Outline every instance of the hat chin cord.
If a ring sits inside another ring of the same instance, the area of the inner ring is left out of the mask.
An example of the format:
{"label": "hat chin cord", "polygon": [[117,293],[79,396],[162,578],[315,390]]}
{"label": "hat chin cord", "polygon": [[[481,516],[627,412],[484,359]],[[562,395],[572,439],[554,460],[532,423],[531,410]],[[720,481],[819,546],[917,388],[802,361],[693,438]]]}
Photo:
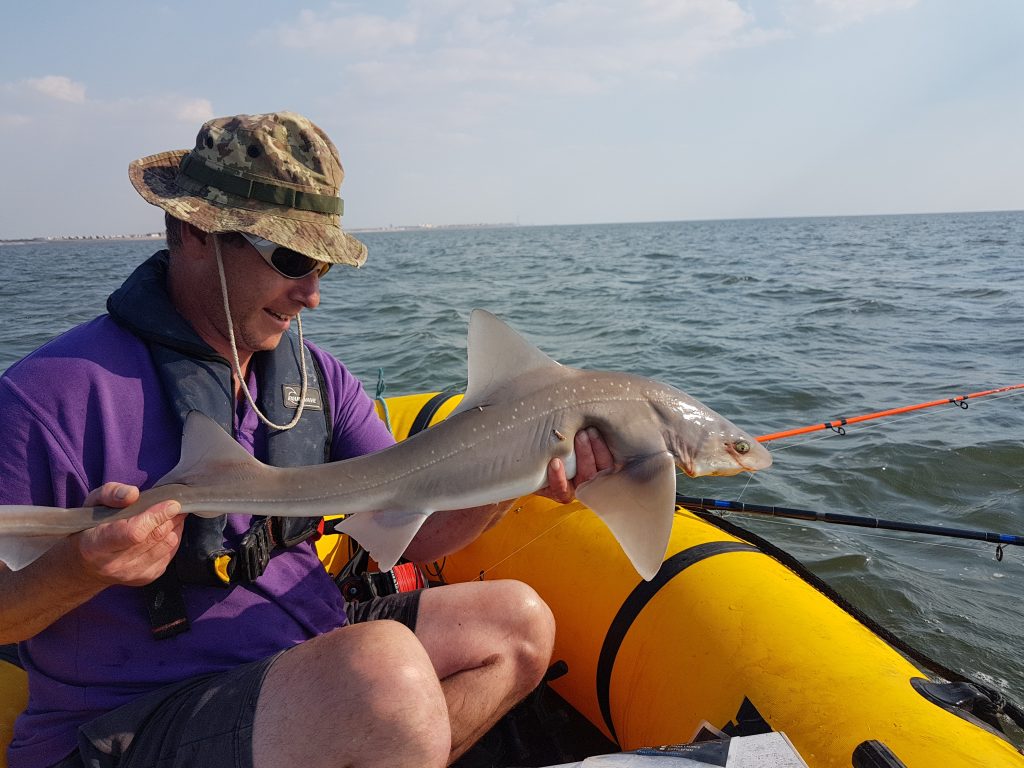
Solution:
{"label": "hat chin cord", "polygon": [[308,379],[300,313],[296,314],[300,355],[301,388],[298,406],[292,420],[287,425],[278,425],[269,420],[259,409],[247,386],[241,367],[234,332],[228,297],[228,293],[220,246],[220,235],[214,235],[214,246],[218,269],[224,309],[227,321],[227,327],[234,371],[246,399],[262,423],[271,428],[284,431],[296,427],[302,415],[307,395]]}

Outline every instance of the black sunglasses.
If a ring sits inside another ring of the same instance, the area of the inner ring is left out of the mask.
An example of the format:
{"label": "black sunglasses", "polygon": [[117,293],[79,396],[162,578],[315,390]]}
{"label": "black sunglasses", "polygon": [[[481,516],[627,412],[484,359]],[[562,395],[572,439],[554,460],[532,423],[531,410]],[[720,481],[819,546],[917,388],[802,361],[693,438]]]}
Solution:
{"label": "black sunglasses", "polygon": [[327,262],[320,261],[265,239],[247,233],[241,232],[242,236],[254,247],[268,265],[284,277],[291,279],[301,279],[315,272],[322,278],[328,272],[332,265]]}

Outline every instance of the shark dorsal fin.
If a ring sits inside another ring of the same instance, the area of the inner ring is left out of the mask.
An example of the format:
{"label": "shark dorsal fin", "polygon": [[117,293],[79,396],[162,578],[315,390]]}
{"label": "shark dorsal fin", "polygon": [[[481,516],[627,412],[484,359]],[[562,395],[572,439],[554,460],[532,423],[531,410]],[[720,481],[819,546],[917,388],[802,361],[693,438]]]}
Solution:
{"label": "shark dorsal fin", "polygon": [[487,404],[493,394],[509,382],[527,373],[537,373],[541,371],[557,372],[563,367],[525,339],[496,316],[483,309],[474,309],[470,318],[468,337],[468,381],[466,394],[454,413],[461,412]]}
{"label": "shark dorsal fin", "polygon": [[261,464],[238,443],[215,421],[199,411],[191,411],[186,418],[183,433],[181,455],[178,464],[160,480],[159,485],[175,483],[190,485],[200,482],[208,482],[211,477],[223,477],[236,468]]}

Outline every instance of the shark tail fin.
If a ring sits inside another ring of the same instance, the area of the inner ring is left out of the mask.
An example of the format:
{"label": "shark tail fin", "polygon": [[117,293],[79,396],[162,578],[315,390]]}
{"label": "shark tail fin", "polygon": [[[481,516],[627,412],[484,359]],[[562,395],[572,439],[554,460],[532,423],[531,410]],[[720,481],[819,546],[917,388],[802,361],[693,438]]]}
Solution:
{"label": "shark tail fin", "polygon": [[335,530],[349,535],[367,550],[382,571],[389,570],[395,566],[429,514],[429,511],[389,510],[380,510],[358,513],[350,515],[334,526]]}
{"label": "shark tail fin", "polygon": [[656,575],[664,559],[672,528],[675,504],[675,470],[672,455],[666,452],[631,461],[619,471],[602,473],[578,488],[576,494],[579,499],[597,514],[608,527],[639,574],[648,582]]}

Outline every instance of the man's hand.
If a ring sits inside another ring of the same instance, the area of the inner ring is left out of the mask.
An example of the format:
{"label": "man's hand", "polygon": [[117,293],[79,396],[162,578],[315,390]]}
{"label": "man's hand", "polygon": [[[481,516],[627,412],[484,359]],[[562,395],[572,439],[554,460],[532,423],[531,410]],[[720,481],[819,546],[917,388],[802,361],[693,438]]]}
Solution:
{"label": "man's hand", "polygon": [[[155,504],[131,518],[108,522],[68,537],[25,568],[14,572],[0,565],[0,643],[20,642],[33,636],[111,585],[141,586],[150,583],[163,573],[179,546],[185,517],[178,502],[166,501]],[[115,483],[108,483],[89,494],[84,504],[123,508],[137,501],[140,495],[137,487]]]}
{"label": "man's hand", "polygon": [[536,493],[565,504],[575,499],[575,491],[579,486],[595,477],[598,473],[612,468],[614,463],[611,453],[597,429],[592,427],[577,432],[574,439],[574,448],[576,456],[577,470],[575,476],[571,480],[566,477],[564,462],[558,458],[552,459],[548,466],[548,486]]}
{"label": "man's hand", "polygon": [[[141,586],[150,583],[162,574],[175,554],[180,543],[185,517],[178,502],[165,500],[132,517],[102,524],[72,537],[80,565],[88,577],[103,585]],[[140,495],[138,487],[117,483],[107,483],[88,495],[85,506],[101,505],[116,508],[124,508],[136,502]]]}

